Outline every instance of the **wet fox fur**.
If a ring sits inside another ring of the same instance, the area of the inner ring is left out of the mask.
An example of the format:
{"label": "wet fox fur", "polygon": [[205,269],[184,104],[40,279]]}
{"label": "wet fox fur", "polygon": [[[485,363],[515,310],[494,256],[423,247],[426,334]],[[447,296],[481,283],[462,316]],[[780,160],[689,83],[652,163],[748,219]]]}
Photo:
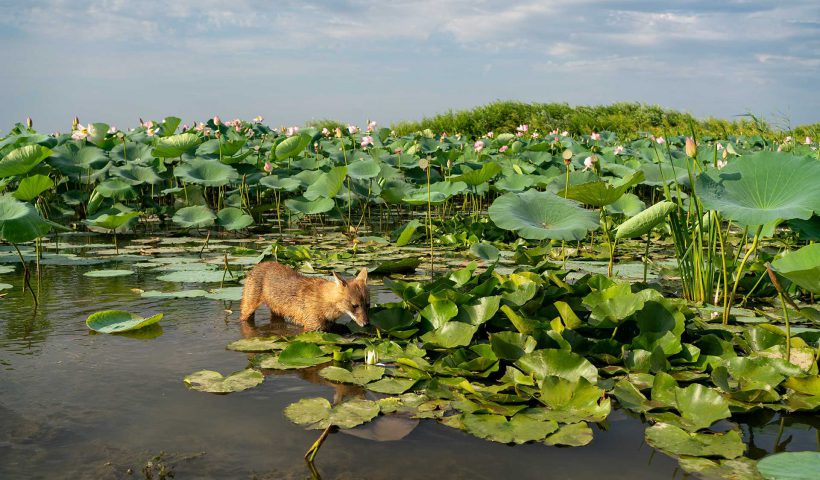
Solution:
{"label": "wet fox fur", "polygon": [[334,272],[333,281],[320,278],[304,276],[289,267],[276,262],[264,262],[255,266],[247,276],[241,301],[240,322],[252,322],[255,310],[263,303],[270,307],[272,318],[281,317],[300,325],[307,331],[323,330],[343,314],[350,316],[358,325],[363,326],[368,323],[368,312],[370,301],[367,285],[367,268],[362,269],[354,279],[346,280]]}

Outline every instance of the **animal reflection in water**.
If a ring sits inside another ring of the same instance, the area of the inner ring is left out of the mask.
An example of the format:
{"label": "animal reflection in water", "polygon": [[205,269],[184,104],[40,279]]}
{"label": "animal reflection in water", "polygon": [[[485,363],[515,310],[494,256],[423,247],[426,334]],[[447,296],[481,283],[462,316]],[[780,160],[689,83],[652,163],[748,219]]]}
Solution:
{"label": "animal reflection in water", "polygon": [[[393,441],[400,440],[412,432],[419,423],[419,419],[414,419],[398,414],[378,416],[372,421],[355,428],[341,430],[342,433],[374,441]],[[262,369],[263,375],[286,376],[295,375],[311,383],[331,387],[334,392],[332,403],[336,405],[343,402],[347,399],[364,398],[374,400],[383,396],[369,392],[361,386],[346,384],[334,383],[320,376],[318,372],[328,365],[320,365],[294,370],[288,370]],[[296,335],[304,330],[299,326],[291,324],[279,319],[271,319],[271,323],[259,326],[254,326],[247,322],[240,322],[241,332],[244,338]],[[249,353],[249,359],[253,358],[255,354]]]}

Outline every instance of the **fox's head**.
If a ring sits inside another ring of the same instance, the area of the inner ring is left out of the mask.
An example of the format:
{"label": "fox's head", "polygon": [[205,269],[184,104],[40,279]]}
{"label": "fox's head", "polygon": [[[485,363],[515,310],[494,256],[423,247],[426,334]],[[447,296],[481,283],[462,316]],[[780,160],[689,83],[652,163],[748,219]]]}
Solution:
{"label": "fox's head", "polygon": [[368,312],[370,305],[370,298],[367,286],[367,269],[363,268],[356,277],[350,280],[345,280],[334,271],[333,274],[336,284],[342,291],[340,297],[340,305],[337,305],[360,326],[364,326],[368,324]]}

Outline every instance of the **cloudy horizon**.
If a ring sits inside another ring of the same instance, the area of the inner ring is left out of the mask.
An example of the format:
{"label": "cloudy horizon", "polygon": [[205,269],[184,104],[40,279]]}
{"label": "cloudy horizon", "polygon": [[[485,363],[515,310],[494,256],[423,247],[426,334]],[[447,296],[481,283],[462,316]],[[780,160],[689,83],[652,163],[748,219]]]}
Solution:
{"label": "cloudy horizon", "polygon": [[84,122],[104,122],[123,127],[135,126],[139,117],[156,120],[172,114],[188,122],[214,116],[249,119],[261,114],[272,125],[301,124],[310,119],[330,118],[360,124],[371,117],[383,125],[502,100],[566,102],[572,105],[605,104],[622,101],[656,104],[697,115],[727,118],[752,112],[781,127],[820,121],[820,94],[820,2],[801,0],[784,5],[761,1],[700,1],[654,2],[638,0],[536,1],[489,2],[464,0],[371,2],[353,1],[261,1],[178,0],[167,6],[158,1],[88,0],[39,0],[23,2],[0,0],[0,37],[5,45],[0,55],[6,68],[0,78],[0,132],[31,115],[39,131],[68,130],[75,114]]}

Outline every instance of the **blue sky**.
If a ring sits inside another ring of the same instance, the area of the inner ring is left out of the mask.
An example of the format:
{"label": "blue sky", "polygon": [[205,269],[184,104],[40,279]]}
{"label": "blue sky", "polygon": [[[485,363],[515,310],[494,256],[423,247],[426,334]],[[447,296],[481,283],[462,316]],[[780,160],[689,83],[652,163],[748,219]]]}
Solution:
{"label": "blue sky", "polygon": [[634,100],[685,110],[697,115],[727,117],[752,112],[781,125],[820,121],[820,4],[817,0],[769,1],[502,1],[453,0],[364,2],[354,1],[178,0],[172,2],[100,0],[0,0],[0,61],[0,131],[31,115],[40,131],[68,130],[74,114],[83,122],[107,122],[123,128],[136,125],[138,117],[152,120],[175,114],[188,123],[218,114],[223,118],[264,116],[271,125],[300,124],[309,119],[330,118],[361,124],[370,117],[382,124],[483,104],[498,99],[595,104]]}

